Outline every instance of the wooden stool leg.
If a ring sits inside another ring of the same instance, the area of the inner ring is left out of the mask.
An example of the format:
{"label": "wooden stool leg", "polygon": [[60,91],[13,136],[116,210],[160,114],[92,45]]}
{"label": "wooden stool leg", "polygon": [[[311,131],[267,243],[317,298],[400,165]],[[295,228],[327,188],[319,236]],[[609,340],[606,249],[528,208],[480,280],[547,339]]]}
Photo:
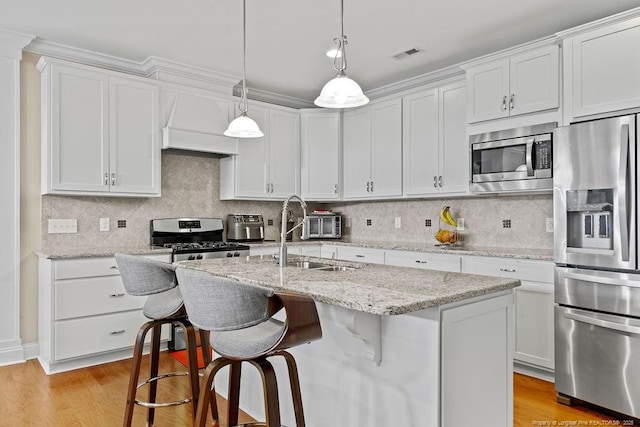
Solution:
{"label": "wooden stool leg", "polygon": [[199,380],[198,369],[197,346],[194,328],[189,322],[186,321],[182,322],[178,322],[182,327],[184,331],[188,360],[189,378],[191,386],[192,406],[192,411],[194,419],[197,411],[197,404],[199,396]]}
{"label": "wooden stool leg", "polygon": [[[210,404],[210,400],[215,398],[215,393],[212,389],[213,382],[216,374],[219,370],[232,362],[229,360],[221,357],[210,363],[205,370],[203,382],[200,387],[200,392],[198,408],[194,425],[194,427],[205,427],[207,416],[207,410]],[[214,417],[214,422],[217,424],[220,420]]]}
{"label": "wooden stool leg", "polygon": [[145,337],[149,329],[154,326],[154,322],[148,322],[140,327],[137,335],[134,349],[130,379],[127,394],[127,400],[125,408],[125,413],[123,423],[123,427],[131,427],[133,414],[135,404],[135,399],[137,388],[137,384],[139,376]]}
{"label": "wooden stool leg", "polygon": [[241,375],[242,366],[241,362],[235,361],[230,364],[228,395],[227,426],[234,426],[238,424],[239,410],[239,399]]}
{"label": "wooden stool leg", "polygon": [[[204,365],[206,368],[211,362],[211,357],[210,336],[209,331],[204,330],[200,329],[199,332],[200,340],[200,344],[203,357]],[[212,418],[217,421],[219,419],[216,398],[215,387],[212,391],[212,397],[210,401],[211,411]]]}
{"label": "wooden stool leg", "polygon": [[261,375],[263,383],[263,389],[265,405],[265,414],[266,418],[265,423],[265,427],[281,427],[278,392],[275,372],[271,363],[264,358],[254,360],[250,361],[259,371]]}
{"label": "wooden stool leg", "polygon": [[284,357],[287,363],[288,368],[291,392],[292,392],[292,398],[296,420],[296,427],[304,427],[305,423],[302,402],[297,365],[293,356],[289,353],[285,351],[276,352],[276,355],[280,355]]}
{"label": "wooden stool leg", "polygon": [[[152,332],[152,339],[150,353],[150,378],[154,378],[158,376],[159,366],[160,343],[162,323],[155,320]],[[157,381],[151,381],[149,384],[149,398],[148,402],[152,403],[156,403],[157,387]],[[155,408],[149,407],[147,415],[147,426],[154,426]]]}

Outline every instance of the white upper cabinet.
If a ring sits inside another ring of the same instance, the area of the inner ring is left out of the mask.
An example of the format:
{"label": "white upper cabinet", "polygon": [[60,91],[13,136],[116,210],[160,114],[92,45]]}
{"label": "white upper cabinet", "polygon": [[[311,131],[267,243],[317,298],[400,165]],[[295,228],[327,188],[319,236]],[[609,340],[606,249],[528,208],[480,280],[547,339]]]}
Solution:
{"label": "white upper cabinet", "polygon": [[160,196],[160,154],[158,112],[158,86],[151,80],[128,76],[42,57],[38,65],[42,75],[42,194],[133,196]]}
{"label": "white upper cabinet", "polygon": [[640,106],[640,17],[591,31],[563,40],[565,50],[565,98],[571,101],[571,118],[610,112]]}
{"label": "white upper cabinet", "polygon": [[264,104],[250,102],[248,114],[257,123],[265,136],[258,138],[238,139],[238,155],[222,158],[220,164],[221,171],[220,180],[220,196],[221,200],[230,199],[284,199],[290,194],[299,192],[299,173],[300,119],[299,114],[296,110],[279,107],[269,107]]}
{"label": "white upper cabinet", "polygon": [[401,99],[394,99],[382,102],[373,103],[366,107],[344,113],[343,146],[343,199],[380,198],[392,198],[402,195],[402,104]]}
{"label": "white upper cabinet", "polygon": [[403,97],[403,186],[405,197],[447,193],[464,193],[468,191],[468,163],[469,149],[466,131],[466,86],[464,80],[437,88],[428,89]]}
{"label": "white upper cabinet", "polygon": [[301,112],[301,195],[305,200],[314,201],[320,201],[339,200],[340,194],[340,111],[325,109],[308,109]]}
{"label": "white upper cabinet", "polygon": [[559,104],[559,49],[557,45],[551,45],[505,58],[472,66],[467,69],[467,85],[469,89],[468,112],[468,119],[470,123],[501,118],[558,108]]}

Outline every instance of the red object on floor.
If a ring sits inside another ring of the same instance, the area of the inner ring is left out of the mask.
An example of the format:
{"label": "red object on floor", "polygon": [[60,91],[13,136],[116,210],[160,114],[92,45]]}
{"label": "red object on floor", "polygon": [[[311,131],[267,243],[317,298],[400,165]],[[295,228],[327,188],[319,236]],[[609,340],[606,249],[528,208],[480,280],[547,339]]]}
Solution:
{"label": "red object on floor", "polygon": [[[187,350],[171,351],[169,354],[181,363],[186,366],[188,366],[188,359]],[[204,360],[202,352],[202,348],[198,345],[197,350],[198,368],[200,369],[204,368]]]}

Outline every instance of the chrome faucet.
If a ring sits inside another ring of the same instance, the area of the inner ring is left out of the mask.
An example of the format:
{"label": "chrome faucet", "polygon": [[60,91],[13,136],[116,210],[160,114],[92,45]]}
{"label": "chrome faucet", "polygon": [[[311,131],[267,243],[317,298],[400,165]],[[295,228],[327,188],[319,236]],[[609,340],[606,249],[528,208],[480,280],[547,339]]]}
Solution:
{"label": "chrome faucet", "polygon": [[[287,263],[286,235],[301,226],[304,227],[305,220],[307,215],[306,210],[306,204],[301,197],[295,194],[290,194],[285,200],[283,204],[282,214],[281,237],[281,243],[279,253],[279,258],[278,262],[280,267],[285,267]],[[300,203],[303,210],[303,217],[302,221],[298,224],[291,228],[291,230],[287,230],[287,213],[289,202],[295,199],[297,199]]]}

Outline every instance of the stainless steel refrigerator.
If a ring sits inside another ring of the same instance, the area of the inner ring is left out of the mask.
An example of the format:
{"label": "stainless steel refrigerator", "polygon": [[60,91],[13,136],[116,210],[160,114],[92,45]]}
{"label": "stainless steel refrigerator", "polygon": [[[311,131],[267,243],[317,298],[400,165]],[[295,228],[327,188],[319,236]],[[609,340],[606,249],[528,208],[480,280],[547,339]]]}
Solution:
{"label": "stainless steel refrigerator", "polygon": [[554,132],[554,188],[553,193],[554,215],[555,305],[555,385],[559,401],[583,400],[636,418],[640,417],[640,273],[638,269],[637,200],[637,178],[638,152],[636,148],[638,115],[626,116],[591,121],[558,128]]}

